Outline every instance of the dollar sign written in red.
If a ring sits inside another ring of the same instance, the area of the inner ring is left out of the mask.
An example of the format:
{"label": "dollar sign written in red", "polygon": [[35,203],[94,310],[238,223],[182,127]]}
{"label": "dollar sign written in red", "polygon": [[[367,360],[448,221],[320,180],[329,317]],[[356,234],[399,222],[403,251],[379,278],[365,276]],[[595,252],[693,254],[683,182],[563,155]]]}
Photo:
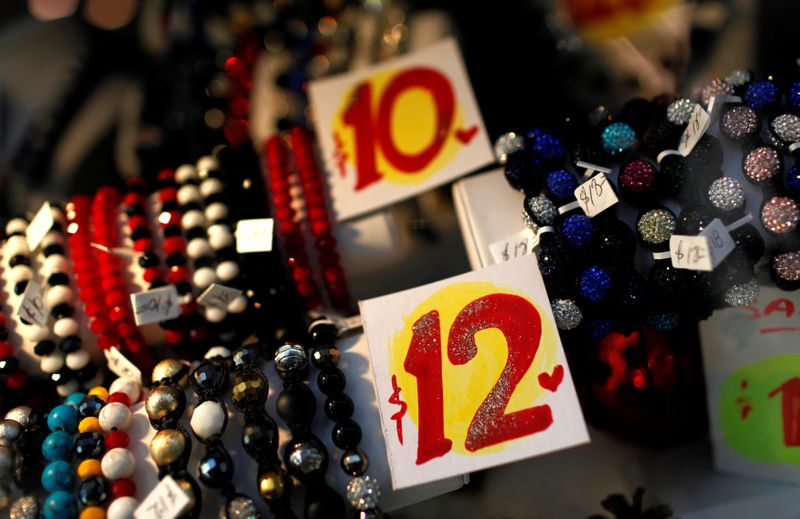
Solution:
{"label": "dollar sign written in red", "polygon": [[397,433],[398,439],[401,445],[403,444],[402,420],[407,410],[407,404],[399,398],[401,389],[397,384],[396,375],[392,375],[392,384],[393,392],[391,396],[389,397],[388,402],[392,404],[399,405],[400,409],[390,417],[396,422]]}

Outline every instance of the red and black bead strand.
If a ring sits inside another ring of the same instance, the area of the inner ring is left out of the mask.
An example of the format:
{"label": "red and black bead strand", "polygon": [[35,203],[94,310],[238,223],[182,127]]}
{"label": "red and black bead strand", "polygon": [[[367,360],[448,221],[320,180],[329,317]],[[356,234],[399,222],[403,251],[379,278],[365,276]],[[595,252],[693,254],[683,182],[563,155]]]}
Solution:
{"label": "red and black bead strand", "polygon": [[[142,269],[142,279],[147,285],[149,289],[155,289],[165,285],[164,274],[152,231],[151,220],[147,214],[148,197],[149,191],[146,181],[139,175],[128,180],[128,191],[123,199],[123,209],[127,217],[126,219],[129,237],[132,242],[133,250],[138,253],[137,262]],[[137,206],[145,208],[144,215],[136,210]]]}

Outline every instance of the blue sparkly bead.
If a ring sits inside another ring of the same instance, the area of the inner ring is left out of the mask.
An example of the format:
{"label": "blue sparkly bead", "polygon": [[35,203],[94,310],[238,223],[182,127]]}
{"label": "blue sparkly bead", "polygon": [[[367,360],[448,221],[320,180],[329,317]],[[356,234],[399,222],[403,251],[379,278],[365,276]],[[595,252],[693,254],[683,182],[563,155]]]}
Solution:
{"label": "blue sparkly bead", "polygon": [[69,492],[63,491],[56,491],[46,498],[43,504],[43,515],[45,519],[74,519],[78,517],[78,506],[77,501],[73,495]]}
{"label": "blue sparkly bead", "polygon": [[79,414],[81,418],[92,417],[97,417],[100,411],[105,404],[105,402],[99,397],[95,395],[88,395],[82,399],[77,408]]}
{"label": "blue sparkly bead", "polygon": [[82,401],[86,396],[86,394],[81,392],[74,392],[68,396],[65,400],[65,404],[77,409]]}
{"label": "blue sparkly bead", "polygon": [[619,154],[633,146],[636,140],[636,134],[632,127],[627,124],[619,122],[615,122],[608,125],[603,131],[601,135],[601,145],[606,152],[612,155]]}
{"label": "blue sparkly bead", "polygon": [[647,317],[647,324],[656,331],[664,332],[672,330],[680,323],[680,316],[677,312],[657,311],[653,311]]}
{"label": "blue sparkly bead", "polygon": [[553,135],[546,133],[542,133],[534,137],[532,147],[531,145],[532,150],[546,160],[554,160],[562,158],[566,153],[565,148],[561,141]]}
{"label": "blue sparkly bead", "polygon": [[72,436],[62,431],[56,431],[49,434],[45,439],[42,445],[42,454],[47,461],[70,460],[72,453],[73,443]]}
{"label": "blue sparkly bead", "polygon": [[592,341],[598,341],[605,337],[611,331],[612,325],[611,321],[604,319],[595,319],[590,322],[589,327],[589,336]]}
{"label": "blue sparkly bead", "polygon": [[589,244],[594,234],[594,227],[591,219],[584,215],[580,214],[568,216],[564,221],[561,230],[562,237],[570,244],[575,247],[582,247]]}
{"label": "blue sparkly bead", "polygon": [[797,165],[793,165],[786,171],[786,183],[787,187],[795,196],[800,195],[800,170]]}
{"label": "blue sparkly bead", "polygon": [[800,82],[796,82],[792,84],[786,99],[788,105],[791,110],[796,111],[800,111]]}
{"label": "blue sparkly bead", "polygon": [[548,195],[559,203],[574,199],[574,191],[578,186],[577,180],[571,173],[565,170],[557,170],[548,174],[545,183],[545,187]]}
{"label": "blue sparkly bead", "polygon": [[74,472],[70,463],[62,460],[58,460],[49,463],[44,469],[41,476],[41,481],[43,488],[49,492],[55,492],[59,490],[71,490],[74,483]]}
{"label": "blue sparkly bead", "polygon": [[47,424],[51,431],[62,430],[72,434],[77,431],[78,423],[78,413],[75,407],[66,404],[62,404],[52,409],[47,418]]}
{"label": "blue sparkly bead", "polygon": [[744,103],[755,111],[774,104],[778,101],[779,93],[778,87],[769,81],[761,81],[752,83],[748,86],[744,98]]}
{"label": "blue sparkly bead", "polygon": [[582,272],[579,284],[579,289],[582,296],[586,299],[593,302],[598,302],[605,298],[611,286],[611,278],[607,271],[603,268],[598,266],[590,266]]}
{"label": "blue sparkly bead", "polygon": [[103,436],[97,432],[84,432],[79,435],[74,444],[74,452],[76,457],[81,460],[92,458],[101,458],[105,451]]}

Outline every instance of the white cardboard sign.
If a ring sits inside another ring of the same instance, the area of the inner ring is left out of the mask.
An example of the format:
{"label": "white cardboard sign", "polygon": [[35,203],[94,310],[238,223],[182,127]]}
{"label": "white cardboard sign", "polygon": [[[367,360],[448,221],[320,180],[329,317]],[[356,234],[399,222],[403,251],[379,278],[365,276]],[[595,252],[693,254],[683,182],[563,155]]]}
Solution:
{"label": "white cardboard sign", "polygon": [[316,128],[337,220],[345,220],[430,190],[494,161],[491,145],[456,42],[450,38],[420,51],[375,66],[320,80],[309,82],[309,97],[315,112]]}
{"label": "white cardboard sign", "polygon": [[368,342],[378,403],[395,490],[507,463],[588,442],[588,435],[535,257],[529,256],[402,292],[360,302]]}

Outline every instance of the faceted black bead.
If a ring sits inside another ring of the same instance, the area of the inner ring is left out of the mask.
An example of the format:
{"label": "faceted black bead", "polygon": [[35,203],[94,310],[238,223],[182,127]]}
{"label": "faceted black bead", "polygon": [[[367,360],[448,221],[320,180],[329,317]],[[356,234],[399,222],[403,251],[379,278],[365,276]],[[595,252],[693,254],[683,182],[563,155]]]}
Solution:
{"label": "faceted black bead", "polygon": [[170,267],[175,266],[181,266],[186,265],[187,261],[186,256],[179,252],[175,252],[166,257],[166,265]]}
{"label": "faceted black bead", "polygon": [[56,345],[53,341],[49,340],[44,340],[37,343],[34,347],[34,353],[38,356],[44,356],[48,355],[54,351],[56,347]]}
{"label": "faceted black bead", "polygon": [[182,281],[180,282],[175,284],[178,294],[183,295],[190,293],[192,290],[192,286],[190,282],[188,281]]}
{"label": "faceted black bead", "polygon": [[99,459],[105,451],[103,437],[99,432],[84,432],[86,433],[81,433],[75,441],[74,448],[74,453],[77,458],[83,460],[91,458]]}
{"label": "faceted black bead", "polygon": [[180,236],[182,235],[182,231],[179,225],[171,225],[167,227],[163,230],[165,238],[166,237],[171,237]]}
{"label": "faceted black bead", "polygon": [[143,216],[145,213],[145,209],[141,204],[135,203],[125,207],[125,212],[128,217],[133,216],[138,214]]}
{"label": "faceted black bead", "polygon": [[43,253],[46,258],[52,255],[64,255],[65,251],[63,246],[59,244],[52,244],[43,248]]}
{"label": "faceted black bead", "polygon": [[327,395],[334,395],[342,393],[346,385],[346,378],[343,372],[337,368],[329,368],[320,372],[318,376],[318,386],[323,393]]}
{"label": "faceted black bead", "polygon": [[328,487],[321,487],[315,494],[307,498],[305,510],[305,519],[320,519],[343,518],[345,513],[345,507],[343,499],[334,491]]}
{"label": "faceted black bead", "polygon": [[197,269],[207,267],[213,267],[214,263],[214,258],[211,256],[200,256],[194,259],[194,267]]}
{"label": "faceted black bead", "polygon": [[238,254],[236,251],[235,247],[225,247],[216,251],[216,256],[218,261],[233,260],[238,259]]}
{"label": "faceted black bead", "polygon": [[342,421],[351,417],[354,410],[354,405],[352,399],[347,395],[342,393],[338,395],[328,397],[325,402],[324,409],[326,416],[333,421]]}
{"label": "faceted black bead", "polygon": [[278,414],[290,427],[297,426],[304,426],[310,424],[315,412],[316,400],[312,391],[305,384],[293,384],[283,390],[278,397],[276,404],[276,410]]}
{"label": "faceted black bead", "polygon": [[49,230],[49,231],[62,232],[63,232],[63,228],[61,224],[59,222],[55,221],[51,226]]}
{"label": "faceted black bead", "polygon": [[141,268],[154,267],[159,266],[159,258],[156,254],[152,253],[146,253],[141,255],[138,259],[138,263]]}
{"label": "faceted black bead", "polygon": [[28,280],[22,280],[14,285],[14,293],[17,295],[22,295],[27,287],[28,283]]}
{"label": "faceted black bead", "polygon": [[153,289],[163,287],[167,285],[167,282],[162,279],[156,279],[152,281],[151,280],[150,287],[148,288]]}
{"label": "faceted black bead", "polygon": [[224,203],[224,197],[221,192],[217,192],[219,193],[213,193],[210,195],[204,198],[205,203],[207,206],[217,202],[222,203]]}
{"label": "faceted black bead", "polygon": [[201,482],[212,488],[222,488],[230,483],[233,473],[233,464],[229,455],[225,449],[220,447],[210,447],[201,459],[198,468],[198,475]]}
{"label": "faceted black bead", "polygon": [[323,347],[318,347],[311,352],[311,359],[314,366],[320,369],[334,368],[337,366],[340,353],[337,348]]}
{"label": "faceted black bead", "polygon": [[174,200],[167,200],[169,201],[165,201],[162,205],[162,211],[179,211],[180,209],[180,205]]}
{"label": "faceted black bead", "polygon": [[344,450],[348,450],[356,448],[361,440],[362,436],[362,432],[360,426],[354,421],[349,419],[345,421],[336,423],[332,431],[332,439],[336,446]]}
{"label": "faceted black bead", "polygon": [[108,485],[103,477],[93,476],[82,481],[78,489],[78,498],[82,505],[86,507],[100,505],[106,502],[110,497]]}
{"label": "faceted black bead", "polygon": [[203,238],[207,238],[206,230],[204,226],[197,226],[186,230],[185,235],[187,241],[191,241],[192,239]]}
{"label": "faceted black bead", "polygon": [[4,341],[8,339],[9,334],[8,329],[4,326],[0,326],[0,341]]}
{"label": "faceted black bead", "polygon": [[7,235],[7,239],[8,238],[15,236],[26,236],[25,232],[21,231],[16,231]]}
{"label": "faceted black bead", "polygon": [[75,371],[75,376],[78,381],[84,384],[94,378],[97,373],[97,366],[93,363],[90,362],[83,368],[79,370]]}
{"label": "faceted black bead", "polygon": [[235,367],[238,368],[254,364],[259,360],[260,356],[259,350],[257,344],[252,344],[250,345],[242,346],[234,352],[232,359]]}
{"label": "faceted black bead", "polygon": [[64,385],[70,381],[74,378],[74,374],[68,367],[63,367],[63,368],[49,375],[51,380],[51,381],[57,385]]}
{"label": "faceted black bead", "polygon": [[228,375],[226,366],[221,362],[204,361],[196,368],[192,374],[191,381],[195,389],[199,392],[205,392],[210,391],[216,393],[222,390],[227,383]]}
{"label": "faceted black bead", "polygon": [[146,185],[138,183],[139,182],[134,182],[128,186],[128,189],[133,192],[140,195],[147,196],[147,189]]}
{"label": "faceted black bead", "polygon": [[206,174],[208,178],[223,178],[222,169],[220,168],[211,168],[206,171]]}
{"label": "faceted black bead", "polygon": [[19,366],[19,362],[14,356],[8,356],[0,360],[0,374],[7,375],[16,372]]}
{"label": "faceted black bead", "polygon": [[203,207],[200,203],[196,201],[192,201],[182,205],[181,207],[181,211],[185,213],[192,210],[198,210],[202,211]]}
{"label": "faceted black bead", "polygon": [[59,349],[65,353],[70,353],[76,351],[81,348],[82,344],[82,340],[79,336],[73,335],[74,336],[69,336],[62,339],[59,344]]}
{"label": "faceted black bead", "polygon": [[261,414],[246,423],[242,430],[242,444],[247,453],[255,459],[260,460],[264,456],[271,452],[275,452],[278,446],[279,436],[278,428],[275,422],[268,416]]}
{"label": "faceted black bead", "polygon": [[9,267],[12,268],[18,265],[22,265],[31,266],[31,259],[27,256],[20,254],[21,255],[16,255],[12,257],[9,261]]}
{"label": "faceted black bead", "polygon": [[71,304],[67,303],[60,303],[54,306],[53,306],[50,313],[56,320],[64,318],[71,317],[74,313],[74,308]]}
{"label": "faceted black bead", "polygon": [[355,449],[353,450],[348,450],[343,453],[341,460],[341,465],[344,472],[353,477],[359,477],[367,470],[369,463],[368,459],[365,453],[359,449]]}
{"label": "faceted black bead", "polygon": [[147,227],[143,226],[139,226],[131,232],[131,240],[136,241],[142,239],[151,239],[152,235],[150,231]]}
{"label": "faceted black bead", "polygon": [[105,404],[104,400],[95,395],[88,395],[82,399],[77,408],[79,414],[81,418],[92,417],[97,417]]}
{"label": "faceted black bead", "polygon": [[338,335],[338,331],[336,326],[333,322],[326,320],[319,320],[309,325],[309,335],[314,346],[321,347],[330,347],[334,345]]}

